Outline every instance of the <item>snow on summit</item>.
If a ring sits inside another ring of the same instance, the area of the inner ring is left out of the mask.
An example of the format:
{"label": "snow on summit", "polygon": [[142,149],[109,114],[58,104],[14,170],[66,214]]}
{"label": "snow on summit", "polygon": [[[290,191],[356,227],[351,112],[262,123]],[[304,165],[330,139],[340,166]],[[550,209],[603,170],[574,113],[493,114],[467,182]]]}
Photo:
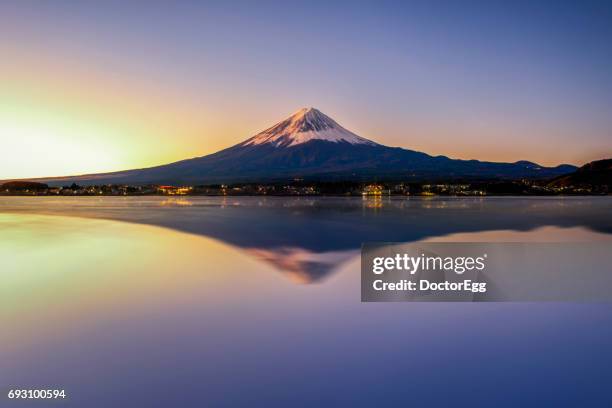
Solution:
{"label": "snow on summit", "polygon": [[254,136],[243,143],[242,146],[272,144],[277,147],[288,147],[298,145],[313,140],[323,140],[331,142],[346,142],[352,144],[365,144],[375,146],[376,143],[355,134],[342,127],[332,119],[315,108],[302,108],[285,120]]}

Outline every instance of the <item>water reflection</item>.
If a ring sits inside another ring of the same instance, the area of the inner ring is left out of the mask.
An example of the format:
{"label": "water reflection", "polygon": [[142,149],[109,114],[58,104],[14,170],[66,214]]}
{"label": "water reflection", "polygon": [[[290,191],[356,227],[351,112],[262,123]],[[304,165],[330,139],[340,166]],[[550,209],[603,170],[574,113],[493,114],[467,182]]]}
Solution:
{"label": "water reflection", "polygon": [[[320,199],[299,200],[246,198],[165,200],[161,197],[141,199],[0,199],[0,258],[3,262],[0,296],[0,385],[66,389],[71,398],[58,405],[79,407],[226,406],[306,407],[321,406],[441,406],[466,405],[506,407],[527,406],[535,396],[546,395],[545,406],[583,406],[585,394],[597,405],[609,406],[609,368],[611,364],[612,314],[609,304],[522,304],[360,303],[358,250],[362,240],[476,240],[603,239],[610,230],[610,201],[606,199],[381,200],[373,208],[364,200]],[[327,278],[322,285],[296,285],[292,282],[314,281]],[[32,404],[22,406],[47,406],[42,400]],[[567,373],[581,373],[579,381]]]}
{"label": "water reflection", "polygon": [[579,227],[602,233],[612,233],[612,200],[606,197],[526,198],[521,197],[471,198],[294,198],[254,197],[205,197],[183,198],[147,197],[89,197],[68,198],[29,197],[25,198],[5,198],[0,201],[0,212],[48,214],[105,219],[158,226],[209,237],[242,249],[248,254],[272,265],[299,282],[314,282],[327,276],[349,259],[357,254],[363,242],[383,241],[390,242],[409,242],[455,234],[489,231],[528,231],[547,226],[566,228]]}

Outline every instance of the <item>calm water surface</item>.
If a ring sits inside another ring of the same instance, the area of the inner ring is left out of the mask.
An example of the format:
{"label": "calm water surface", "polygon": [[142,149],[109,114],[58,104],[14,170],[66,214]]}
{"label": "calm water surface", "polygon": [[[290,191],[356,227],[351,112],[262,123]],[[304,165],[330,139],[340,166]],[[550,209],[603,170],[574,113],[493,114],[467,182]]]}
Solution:
{"label": "calm water surface", "polygon": [[[410,406],[526,406],[611,406],[609,387],[612,377],[612,305],[587,303],[415,303],[361,304],[359,286],[359,249],[363,241],[612,241],[612,200],[608,197],[440,199],[246,198],[24,198],[0,197],[0,258],[2,262],[0,293],[0,383],[3,393],[10,388],[66,388],[68,401],[36,401],[30,406],[128,407],[291,406]],[[8,403],[3,394],[0,406],[28,406],[28,402]]]}

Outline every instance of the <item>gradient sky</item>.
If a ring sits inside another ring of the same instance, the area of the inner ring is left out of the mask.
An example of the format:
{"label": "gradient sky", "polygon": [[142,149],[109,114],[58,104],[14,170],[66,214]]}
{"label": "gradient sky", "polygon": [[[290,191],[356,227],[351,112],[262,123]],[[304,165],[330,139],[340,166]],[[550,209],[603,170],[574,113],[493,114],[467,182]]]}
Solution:
{"label": "gradient sky", "polygon": [[598,2],[470,2],[321,2],[315,1],[201,2],[29,1],[0,2],[0,139],[4,153],[0,166],[0,178],[66,175],[150,166],[211,153],[241,141],[305,106],[315,106],[354,132],[378,142],[458,158],[505,161],[530,160],[549,165],[564,163],[578,164],[612,155],[612,2]]}

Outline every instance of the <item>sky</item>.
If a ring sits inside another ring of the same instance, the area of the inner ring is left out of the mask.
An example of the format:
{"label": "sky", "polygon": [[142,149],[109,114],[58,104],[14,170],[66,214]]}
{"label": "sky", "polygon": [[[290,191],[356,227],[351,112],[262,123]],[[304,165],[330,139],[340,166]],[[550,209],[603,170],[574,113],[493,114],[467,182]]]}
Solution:
{"label": "sky", "polygon": [[313,105],[350,130],[379,143],[458,158],[497,161],[531,160],[546,165],[577,164],[612,156],[612,2],[517,1],[329,2],[254,1],[170,1],[98,2],[9,0],[0,2],[0,141],[4,155],[0,163],[0,179],[70,175],[146,167],[209,154],[237,143],[278,122],[300,108]]}

